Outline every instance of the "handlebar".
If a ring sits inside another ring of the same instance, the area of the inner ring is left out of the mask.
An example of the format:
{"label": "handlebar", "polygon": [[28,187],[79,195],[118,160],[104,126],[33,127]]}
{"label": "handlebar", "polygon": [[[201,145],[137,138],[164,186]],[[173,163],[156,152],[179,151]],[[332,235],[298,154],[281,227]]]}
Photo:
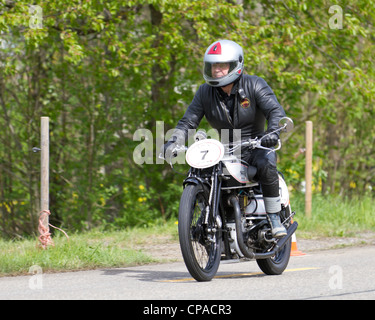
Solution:
{"label": "handlebar", "polygon": [[[255,148],[267,150],[270,152],[274,152],[281,149],[281,141],[282,140],[278,139],[278,144],[276,148],[268,148],[261,145],[262,138],[249,139],[247,140],[229,144],[224,144],[224,146],[228,151],[228,153],[231,153],[238,149],[238,148],[243,147],[249,146],[250,149],[257,149]],[[172,157],[177,157],[178,154],[182,152],[186,152],[188,148],[188,147],[182,145],[178,145],[172,150],[171,155],[172,155],[171,160],[170,158],[171,161]],[[163,157],[163,153],[159,153],[159,158],[167,161],[167,159]]]}
{"label": "handlebar", "polygon": [[[232,143],[231,145],[232,147],[228,149],[230,153],[233,152],[239,148],[248,146],[250,150],[251,149],[262,149],[267,150],[270,152],[274,152],[281,149],[281,141],[282,140],[278,139],[278,144],[276,148],[270,148],[262,146],[261,142],[263,137],[261,138],[250,139],[236,143]],[[227,145],[223,145],[228,147],[230,146],[228,143]]]}
{"label": "handlebar", "polygon": [[[187,151],[188,147],[182,145],[178,145],[172,150],[171,154],[173,157],[177,157],[178,153]],[[159,154],[159,159],[162,159],[167,161],[166,157],[165,159],[162,153]],[[170,161],[172,158],[171,156],[171,158]]]}
{"label": "handlebar", "polygon": [[[274,152],[281,149],[281,141],[282,140],[278,139],[278,144],[276,148],[268,148],[261,145],[262,139],[274,133],[283,132],[281,131],[288,132],[293,129],[293,121],[289,118],[285,117],[279,120],[279,128],[273,131],[266,134],[260,138],[250,139],[247,140],[229,144],[223,144],[230,154],[231,153],[241,147],[245,146],[249,146],[250,149],[256,149],[256,148],[260,149],[269,150],[269,153]],[[178,155],[178,153],[186,151],[188,148],[183,145],[177,145],[172,151],[170,160]],[[159,155],[160,159],[166,160],[161,152]],[[203,137],[204,140],[207,137]]]}

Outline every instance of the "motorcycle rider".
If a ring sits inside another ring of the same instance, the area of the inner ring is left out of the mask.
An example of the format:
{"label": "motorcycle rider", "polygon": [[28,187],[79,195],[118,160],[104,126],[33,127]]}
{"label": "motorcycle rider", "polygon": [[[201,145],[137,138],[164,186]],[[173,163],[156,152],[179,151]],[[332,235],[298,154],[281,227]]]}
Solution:
{"label": "motorcycle rider", "polygon": [[[204,115],[210,125],[220,132],[224,129],[230,130],[230,139],[233,139],[233,129],[241,129],[241,139],[260,137],[277,129],[279,121],[285,114],[274,93],[265,80],[257,76],[244,74],[244,56],[242,47],[233,41],[227,40],[219,40],[211,44],[207,49],[204,55],[203,75],[206,83],[200,86],[192,102],[188,107],[183,118],[179,121],[171,138],[163,147],[162,152],[165,158],[169,158],[172,151],[176,145],[184,145],[188,135],[188,130],[197,128]],[[281,204],[279,190],[279,179],[276,164],[276,153],[259,148],[250,150],[244,150],[241,155],[243,160],[257,168],[256,178],[261,184],[266,212],[272,228],[273,237],[280,238],[287,234],[285,227],[281,223],[280,218]],[[275,132],[262,138],[262,145],[269,148],[277,145],[279,137]],[[265,126],[267,120],[267,131],[265,132]]]}

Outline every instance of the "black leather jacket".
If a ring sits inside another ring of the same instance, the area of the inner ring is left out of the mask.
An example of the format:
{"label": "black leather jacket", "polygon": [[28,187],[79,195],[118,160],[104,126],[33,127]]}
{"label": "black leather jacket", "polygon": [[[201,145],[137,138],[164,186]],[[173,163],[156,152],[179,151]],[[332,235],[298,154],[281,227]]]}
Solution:
{"label": "black leather jacket", "polygon": [[221,89],[210,86],[206,84],[201,85],[196,93],[192,102],[187,109],[184,116],[178,123],[176,127],[178,133],[174,135],[180,140],[186,141],[189,129],[196,129],[204,115],[212,127],[218,130],[220,135],[222,129],[230,129],[230,133],[234,129],[241,129],[241,139],[260,137],[265,134],[266,119],[268,123],[267,131],[272,131],[278,128],[279,119],[284,117],[285,113],[272,90],[263,78],[252,75],[244,75],[234,84],[230,99],[234,99],[231,104],[233,105],[232,112],[229,111],[228,105]]}

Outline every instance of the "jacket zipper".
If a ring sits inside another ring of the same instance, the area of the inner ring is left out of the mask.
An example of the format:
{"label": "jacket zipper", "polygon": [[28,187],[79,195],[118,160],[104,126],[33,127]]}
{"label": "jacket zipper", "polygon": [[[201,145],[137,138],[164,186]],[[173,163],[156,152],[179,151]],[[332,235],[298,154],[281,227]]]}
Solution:
{"label": "jacket zipper", "polygon": [[223,109],[228,121],[232,127],[233,129],[234,127],[234,126],[228,115],[228,111],[226,106],[222,100],[220,98],[219,102],[220,100],[220,104]]}

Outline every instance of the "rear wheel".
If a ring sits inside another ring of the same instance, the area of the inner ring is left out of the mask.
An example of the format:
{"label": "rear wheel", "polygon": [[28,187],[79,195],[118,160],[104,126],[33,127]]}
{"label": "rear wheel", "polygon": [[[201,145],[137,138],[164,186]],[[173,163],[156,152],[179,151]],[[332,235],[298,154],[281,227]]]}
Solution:
{"label": "rear wheel", "polygon": [[[263,272],[268,275],[278,275],[282,274],[287,267],[290,258],[292,241],[290,238],[285,245],[274,257],[267,259],[258,259],[257,262],[258,265]],[[283,213],[286,214],[281,216],[282,222],[291,215],[291,209],[289,205],[288,205]],[[286,225],[287,229],[290,225],[290,222]]]}
{"label": "rear wheel", "polygon": [[291,250],[291,239],[289,239],[289,240],[286,244],[274,257],[266,259],[260,259],[256,260],[258,265],[263,272],[268,275],[279,275],[283,273],[287,266],[289,262]]}
{"label": "rear wheel", "polygon": [[221,232],[208,232],[216,227],[215,222],[209,220],[207,225],[204,223],[206,210],[208,204],[209,194],[208,190],[204,190],[201,185],[188,185],[184,190],[181,198],[179,210],[179,222],[178,224],[180,245],[185,264],[191,275],[198,281],[210,281],[215,275],[219,266],[221,254]]}

